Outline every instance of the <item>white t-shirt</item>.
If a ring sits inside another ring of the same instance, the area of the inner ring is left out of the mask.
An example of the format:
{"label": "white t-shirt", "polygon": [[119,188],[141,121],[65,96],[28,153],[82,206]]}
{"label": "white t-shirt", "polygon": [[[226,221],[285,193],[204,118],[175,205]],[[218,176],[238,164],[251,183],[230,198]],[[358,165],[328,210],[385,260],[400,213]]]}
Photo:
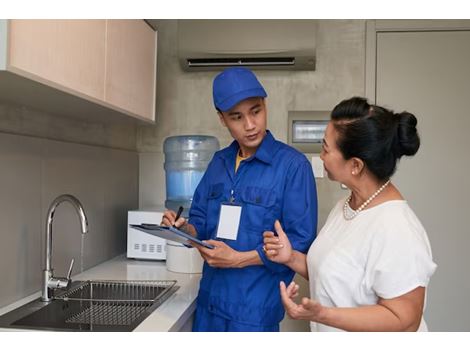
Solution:
{"label": "white t-shirt", "polygon": [[[330,307],[355,307],[377,304],[379,297],[386,299],[395,298],[411,291],[419,286],[426,287],[437,266],[432,260],[431,247],[425,230],[415,214],[404,200],[389,201],[363,211],[351,220],[345,220],[343,213],[345,199],[341,199],[330,213],[326,222],[308,252],[307,259],[311,297],[324,305]],[[311,331],[341,331],[325,325],[311,322]],[[427,331],[426,323],[422,320],[418,331]]]}

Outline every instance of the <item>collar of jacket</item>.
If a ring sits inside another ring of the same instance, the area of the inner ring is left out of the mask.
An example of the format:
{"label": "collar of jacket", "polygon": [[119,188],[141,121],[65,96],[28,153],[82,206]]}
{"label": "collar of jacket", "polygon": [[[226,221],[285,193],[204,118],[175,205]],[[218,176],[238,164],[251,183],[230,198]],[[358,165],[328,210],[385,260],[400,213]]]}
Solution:
{"label": "collar of jacket", "polygon": [[[266,130],[266,134],[263,140],[253,156],[248,159],[255,158],[267,164],[271,164],[274,156],[279,148],[279,144],[269,130]],[[235,160],[237,154],[239,149],[239,144],[235,139],[226,150],[222,157],[230,161]]]}

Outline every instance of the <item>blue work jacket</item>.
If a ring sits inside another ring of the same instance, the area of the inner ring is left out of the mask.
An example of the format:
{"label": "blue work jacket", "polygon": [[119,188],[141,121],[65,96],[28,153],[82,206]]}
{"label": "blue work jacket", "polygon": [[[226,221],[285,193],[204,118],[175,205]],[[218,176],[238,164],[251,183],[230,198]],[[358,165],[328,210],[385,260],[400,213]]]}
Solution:
{"label": "blue work jacket", "polygon": [[306,253],[316,235],[317,217],[317,199],[315,182],[311,165],[305,156],[290,146],[275,140],[269,130],[254,155],[242,161],[235,174],[235,162],[239,147],[236,141],[215,154],[195,192],[189,214],[189,222],[196,228],[198,236],[201,240],[215,239],[221,206],[222,202],[230,202],[232,195],[234,202],[242,206],[238,235],[236,240],[222,240],[229,246],[238,251],[257,251],[264,265],[254,265],[241,268],[214,268],[205,263],[198,296],[197,304],[204,307],[210,312],[230,320],[257,325],[277,325],[285,315],[280,297],[279,284],[281,280],[289,284],[295,273],[285,265],[275,263],[269,260],[263,251],[263,231],[274,231],[274,221],[279,219],[294,249]]}

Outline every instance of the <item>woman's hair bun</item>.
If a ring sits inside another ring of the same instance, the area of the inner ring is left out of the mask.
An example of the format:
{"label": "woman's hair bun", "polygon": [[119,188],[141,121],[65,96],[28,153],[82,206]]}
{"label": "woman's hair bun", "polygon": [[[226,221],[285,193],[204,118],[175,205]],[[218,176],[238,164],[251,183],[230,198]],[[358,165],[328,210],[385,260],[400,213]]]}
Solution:
{"label": "woman's hair bun", "polygon": [[403,155],[410,156],[416,154],[420,146],[420,138],[417,131],[417,121],[416,117],[412,114],[406,111],[404,112],[395,114],[395,116],[398,120],[397,129],[397,133],[398,143],[396,144],[398,149],[397,154],[399,157]]}

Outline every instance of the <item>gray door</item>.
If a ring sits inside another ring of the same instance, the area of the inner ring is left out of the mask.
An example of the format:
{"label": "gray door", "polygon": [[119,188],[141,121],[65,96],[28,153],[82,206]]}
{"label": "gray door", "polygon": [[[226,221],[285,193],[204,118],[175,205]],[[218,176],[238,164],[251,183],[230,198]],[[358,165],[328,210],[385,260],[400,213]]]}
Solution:
{"label": "gray door", "polygon": [[409,160],[402,160],[394,180],[426,228],[429,236],[435,261],[438,265],[437,271],[432,278],[428,292],[425,318],[431,331],[470,331],[470,232],[469,228],[470,212],[470,189],[468,177],[470,170],[470,31],[427,31],[423,32],[386,32],[377,34],[376,104],[393,107],[397,111],[408,110],[417,116],[422,145],[416,156]]}

